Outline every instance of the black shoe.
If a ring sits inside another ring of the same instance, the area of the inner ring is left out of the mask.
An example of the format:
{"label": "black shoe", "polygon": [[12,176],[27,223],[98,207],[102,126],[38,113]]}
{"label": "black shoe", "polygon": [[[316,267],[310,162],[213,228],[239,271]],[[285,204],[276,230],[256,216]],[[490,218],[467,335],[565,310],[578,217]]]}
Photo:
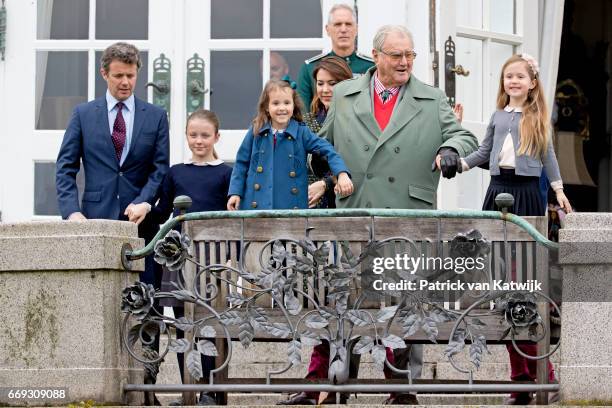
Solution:
{"label": "black shoe", "polygon": [[316,399],[308,397],[308,393],[302,392],[290,396],[287,400],[280,401],[275,405],[316,405]]}
{"label": "black shoe", "polygon": [[418,405],[419,403],[416,395],[412,394],[405,393],[403,394],[399,394],[393,397],[390,397],[386,400],[384,402],[385,405]]}
{"label": "black shoe", "polygon": [[217,405],[216,399],[207,393],[201,392],[197,403],[198,406],[213,406]]}
{"label": "black shoe", "polygon": [[529,405],[533,400],[533,396],[529,393],[520,393],[515,397],[509,397],[504,400],[504,405]]}

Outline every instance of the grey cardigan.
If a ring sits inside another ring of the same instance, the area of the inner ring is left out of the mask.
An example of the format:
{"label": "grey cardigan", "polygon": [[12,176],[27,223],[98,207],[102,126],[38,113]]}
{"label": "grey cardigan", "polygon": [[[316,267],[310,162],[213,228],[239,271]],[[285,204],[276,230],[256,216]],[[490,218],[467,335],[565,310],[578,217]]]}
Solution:
{"label": "grey cardigan", "polygon": [[485,137],[478,150],[464,158],[466,163],[470,169],[484,163],[489,162],[490,175],[495,176],[500,174],[499,161],[499,155],[509,129],[511,134],[515,151],[515,175],[540,177],[544,166],[548,179],[552,182],[561,180],[558,163],[556,157],[550,137],[546,151],[541,158],[525,155],[519,155],[517,151],[519,144],[519,125],[522,113],[518,112],[502,110],[497,110],[492,116],[487,129]]}

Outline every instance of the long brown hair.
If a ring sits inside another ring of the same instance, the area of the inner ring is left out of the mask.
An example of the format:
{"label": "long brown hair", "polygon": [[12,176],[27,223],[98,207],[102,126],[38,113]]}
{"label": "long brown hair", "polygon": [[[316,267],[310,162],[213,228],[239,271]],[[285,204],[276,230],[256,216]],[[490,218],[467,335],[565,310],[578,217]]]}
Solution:
{"label": "long brown hair", "polygon": [[523,62],[531,80],[536,82],[534,88],[529,91],[525,102],[522,108],[522,117],[519,125],[520,135],[519,147],[517,151],[520,154],[527,154],[536,157],[540,157],[546,152],[550,130],[548,110],[545,100],[543,91],[538,74],[530,64],[519,55],[512,55],[504,64],[501,71],[499,88],[497,98],[497,109],[502,109],[508,105],[510,99],[504,89],[504,72],[509,65],[518,62]]}
{"label": "long brown hair", "polygon": [[268,112],[268,108],[270,100],[269,93],[275,90],[282,89],[290,89],[294,106],[292,118],[299,122],[303,122],[303,117],[302,113],[303,109],[303,104],[295,89],[292,88],[289,82],[277,79],[270,79],[265,85],[260,96],[257,107],[257,113],[252,122],[254,135],[256,136],[265,124],[267,122],[271,121],[271,118]]}
{"label": "long brown hair", "polygon": [[[352,72],[347,63],[341,58],[335,56],[331,56],[322,59],[318,64],[313,71],[313,78],[316,85],[317,75],[320,70],[324,70],[329,73],[334,81],[339,82],[352,78],[353,76]],[[321,110],[325,108],[317,92],[316,91],[310,106],[310,112],[314,115]]]}
{"label": "long brown hair", "polygon": [[[214,126],[216,135],[219,131],[220,123],[217,115],[213,112],[209,110],[203,109],[198,109],[190,114],[187,119],[186,124],[185,133],[187,134],[189,123],[193,120],[198,119],[207,121]],[[213,155],[214,159],[219,159],[218,155],[216,151],[213,146]]]}

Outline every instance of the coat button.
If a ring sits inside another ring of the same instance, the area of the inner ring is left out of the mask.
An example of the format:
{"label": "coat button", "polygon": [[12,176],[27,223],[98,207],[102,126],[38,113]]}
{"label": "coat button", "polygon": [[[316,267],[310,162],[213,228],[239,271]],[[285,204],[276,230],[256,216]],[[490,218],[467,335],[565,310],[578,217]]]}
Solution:
{"label": "coat button", "polygon": [[289,173],[289,177],[294,178],[296,177],[296,172],[294,171],[290,171]]}
{"label": "coat button", "polygon": [[396,153],[399,153],[400,151],[400,147],[396,146],[394,149],[395,154]]}
{"label": "coat button", "polygon": [[261,187],[260,184],[256,183],[254,185],[254,189],[255,191],[259,191]]}
{"label": "coat button", "polygon": [[395,181],[395,178],[391,176],[391,177],[388,178],[388,180],[391,184],[392,183]]}
{"label": "coat button", "polygon": [[299,209],[299,207],[295,206],[292,208],[295,210]]}
{"label": "coat button", "polygon": [[295,187],[294,186],[291,190],[291,193],[295,195],[298,194],[298,189]]}
{"label": "coat button", "polygon": [[259,173],[262,173],[263,171],[263,167],[261,166],[257,166],[256,170],[258,174]]}
{"label": "coat button", "polygon": [[289,140],[293,140],[292,136],[288,136],[287,139]]}
{"label": "coat button", "polygon": [[370,202],[367,202],[365,206],[367,208],[371,208],[371,206],[372,206]]}
{"label": "coat button", "polygon": [[373,174],[369,173],[366,175],[367,179],[371,179],[373,178]]}
{"label": "coat button", "polygon": [[365,145],[364,148],[365,151],[369,151],[369,146],[367,145]]}
{"label": "coat button", "polygon": [[123,176],[123,172],[120,172],[118,173],[121,178]]}
{"label": "coat button", "polygon": [[253,208],[256,208],[257,206],[257,202],[253,201],[251,204],[252,209]]}

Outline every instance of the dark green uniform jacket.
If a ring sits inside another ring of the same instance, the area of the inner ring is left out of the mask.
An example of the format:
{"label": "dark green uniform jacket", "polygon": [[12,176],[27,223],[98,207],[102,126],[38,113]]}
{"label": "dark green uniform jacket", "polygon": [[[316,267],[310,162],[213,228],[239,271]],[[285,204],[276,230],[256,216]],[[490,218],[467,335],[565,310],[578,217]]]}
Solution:
{"label": "dark green uniform jacket", "polygon": [[[315,82],[312,74],[317,65],[318,62],[325,57],[337,55],[332,51],[328,53],[323,53],[306,60],[302,66],[298,75],[298,86],[297,90],[301,97],[307,111],[310,111],[310,104],[314,95],[315,89]],[[369,57],[354,51],[350,56],[344,57],[355,77],[364,74],[368,69],[374,65],[373,60]]]}

